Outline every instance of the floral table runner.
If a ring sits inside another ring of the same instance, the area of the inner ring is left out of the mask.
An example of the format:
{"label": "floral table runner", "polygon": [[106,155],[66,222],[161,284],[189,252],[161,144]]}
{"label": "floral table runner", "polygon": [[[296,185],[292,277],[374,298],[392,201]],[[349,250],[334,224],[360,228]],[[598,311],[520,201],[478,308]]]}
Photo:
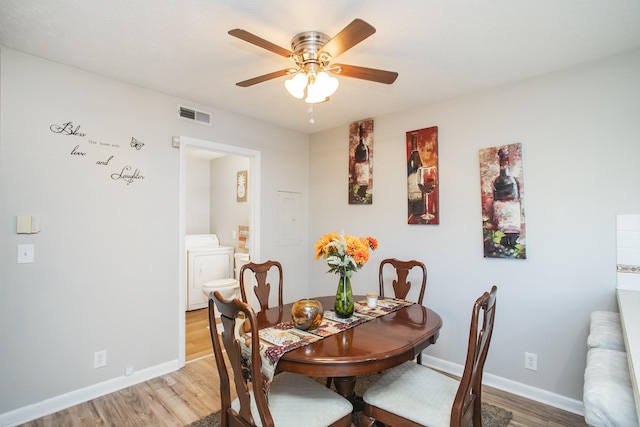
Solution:
{"label": "floral table runner", "polygon": [[[354,315],[346,319],[337,317],[334,312],[330,310],[324,311],[323,320],[320,326],[316,329],[304,331],[294,327],[292,321],[279,323],[271,327],[265,328],[258,331],[261,341],[260,348],[262,363],[262,386],[268,397],[269,387],[275,373],[278,361],[285,353],[294,349],[305,346],[324,338],[354,327],[358,325],[398,310],[414,303],[400,299],[392,298],[378,298],[377,308],[369,308],[365,300],[354,302]],[[244,375],[250,377],[250,367],[251,358],[250,337],[251,331],[244,334],[245,339],[241,340],[242,346],[242,360]],[[239,328],[236,333],[241,333]]]}

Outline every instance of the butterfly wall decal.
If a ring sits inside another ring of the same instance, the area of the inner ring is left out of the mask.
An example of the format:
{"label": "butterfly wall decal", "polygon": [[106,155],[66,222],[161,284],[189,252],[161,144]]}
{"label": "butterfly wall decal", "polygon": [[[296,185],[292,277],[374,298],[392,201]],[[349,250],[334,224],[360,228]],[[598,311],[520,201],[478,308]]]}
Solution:
{"label": "butterfly wall decal", "polygon": [[132,136],[130,145],[139,151],[144,145],[145,144],[139,141],[134,137],[133,138]]}

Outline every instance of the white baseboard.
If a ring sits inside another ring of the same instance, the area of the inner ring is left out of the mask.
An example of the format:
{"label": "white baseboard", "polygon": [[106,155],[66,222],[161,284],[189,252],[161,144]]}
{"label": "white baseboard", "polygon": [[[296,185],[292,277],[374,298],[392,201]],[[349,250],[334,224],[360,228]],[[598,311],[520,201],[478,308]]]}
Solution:
{"label": "white baseboard", "polygon": [[[178,359],[167,363],[136,372],[129,376],[123,376],[55,397],[5,413],[0,415],[0,426],[7,427],[16,426],[90,400],[175,371],[181,368]],[[489,386],[579,415],[583,414],[582,402],[494,375],[485,373],[483,377],[483,383]],[[464,366],[423,354],[422,359],[423,365],[458,376],[462,374]]]}
{"label": "white baseboard", "polygon": [[181,368],[178,360],[169,362],[136,372],[131,375],[119,377],[97,384],[54,397],[41,402],[26,406],[6,413],[0,414],[0,426],[7,427],[19,425],[85,402],[93,399],[175,371]]}
{"label": "white baseboard", "polygon": [[[483,379],[483,384],[513,394],[541,403],[561,409],[565,411],[580,415],[583,415],[583,406],[581,401],[573,399],[547,391],[490,374],[484,372]],[[463,371],[463,366],[439,359],[422,353],[422,364],[429,367],[457,376],[461,376]]]}

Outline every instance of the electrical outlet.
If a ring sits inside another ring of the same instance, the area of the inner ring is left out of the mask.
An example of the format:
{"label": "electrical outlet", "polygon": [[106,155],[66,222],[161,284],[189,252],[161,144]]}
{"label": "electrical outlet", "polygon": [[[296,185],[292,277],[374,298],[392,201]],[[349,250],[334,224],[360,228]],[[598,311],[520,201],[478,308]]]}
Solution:
{"label": "electrical outlet", "polygon": [[17,263],[34,263],[34,244],[18,244],[18,250]]}
{"label": "electrical outlet", "polygon": [[105,350],[100,350],[102,351],[98,351],[94,352],[94,368],[99,368],[103,367],[107,365],[107,351]]}
{"label": "electrical outlet", "polygon": [[525,352],[525,363],[524,367],[530,370],[537,371],[537,354]]}
{"label": "electrical outlet", "polygon": [[133,374],[134,371],[133,366],[127,366],[125,369],[125,376],[129,376]]}

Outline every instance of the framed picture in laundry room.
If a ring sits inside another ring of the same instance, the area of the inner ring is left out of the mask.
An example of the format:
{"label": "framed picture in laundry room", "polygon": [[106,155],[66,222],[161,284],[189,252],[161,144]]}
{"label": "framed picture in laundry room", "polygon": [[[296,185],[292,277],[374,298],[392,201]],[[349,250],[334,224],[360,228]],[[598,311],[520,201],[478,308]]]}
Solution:
{"label": "framed picture in laundry room", "polygon": [[248,170],[237,171],[236,184],[236,198],[237,202],[247,202],[248,178]]}

